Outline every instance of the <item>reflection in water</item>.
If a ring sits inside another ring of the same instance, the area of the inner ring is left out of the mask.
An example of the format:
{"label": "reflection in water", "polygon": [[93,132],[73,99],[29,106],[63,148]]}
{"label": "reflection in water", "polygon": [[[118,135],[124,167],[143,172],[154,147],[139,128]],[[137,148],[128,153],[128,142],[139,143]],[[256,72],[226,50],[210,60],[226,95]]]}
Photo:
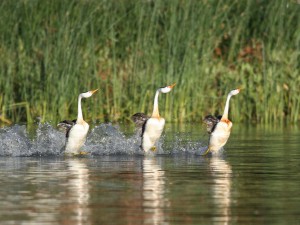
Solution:
{"label": "reflection in water", "polygon": [[223,225],[229,224],[230,220],[230,215],[231,193],[231,176],[232,172],[231,167],[226,161],[217,157],[212,157],[210,161],[210,166],[214,180],[213,191],[213,199],[215,203],[216,209],[216,215],[213,219],[214,224],[225,224]]}
{"label": "reflection in water", "polygon": [[68,185],[72,201],[71,210],[72,215],[76,215],[72,219],[72,224],[76,224],[80,225],[83,224],[87,224],[89,216],[89,210],[88,206],[89,198],[89,171],[85,163],[82,162],[81,159],[70,159],[68,162],[68,167],[71,177],[72,178],[68,181]]}
{"label": "reflection in water", "polygon": [[165,172],[161,170],[161,167],[157,163],[155,158],[145,158],[143,161],[143,205],[145,216],[145,224],[168,224],[165,217],[164,210],[165,206],[168,206],[168,201],[165,195]]}

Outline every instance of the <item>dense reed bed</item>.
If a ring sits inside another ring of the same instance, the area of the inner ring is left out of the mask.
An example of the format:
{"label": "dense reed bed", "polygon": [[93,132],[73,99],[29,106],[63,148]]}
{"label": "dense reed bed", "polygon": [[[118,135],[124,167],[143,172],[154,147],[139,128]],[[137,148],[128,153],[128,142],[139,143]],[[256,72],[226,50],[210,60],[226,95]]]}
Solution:
{"label": "dense reed bed", "polygon": [[262,123],[295,122],[300,120],[300,78],[299,74],[300,62],[300,5],[294,0],[263,1],[259,0],[234,0],[224,1],[212,0],[190,1],[174,0],[170,1],[160,0],[112,0],[53,0],[49,1],[35,0],[1,0],[0,7],[0,96],[1,121],[5,123],[14,122],[31,122],[35,120],[56,122],[66,118],[75,118],[77,113],[77,95],[90,89],[100,88],[100,92],[91,98],[83,100],[84,116],[89,121],[125,121],[135,112],[144,112],[151,113],[155,89],[175,82],[178,84],[171,93],[159,97],[161,113],[170,122],[200,121],[208,113],[215,114],[222,113],[227,92],[240,86],[243,91],[232,99],[230,116],[237,122],[257,122]]}

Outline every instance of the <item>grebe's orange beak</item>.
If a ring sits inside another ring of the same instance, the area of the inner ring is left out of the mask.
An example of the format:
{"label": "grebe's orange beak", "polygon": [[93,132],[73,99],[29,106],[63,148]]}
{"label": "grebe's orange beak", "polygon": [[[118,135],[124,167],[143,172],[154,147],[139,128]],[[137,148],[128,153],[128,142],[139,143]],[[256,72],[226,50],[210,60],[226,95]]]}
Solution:
{"label": "grebe's orange beak", "polygon": [[93,94],[99,90],[97,89],[89,91],[92,93],[90,94]]}
{"label": "grebe's orange beak", "polygon": [[172,88],[171,89],[177,84],[175,83],[173,84],[168,86],[168,88]]}

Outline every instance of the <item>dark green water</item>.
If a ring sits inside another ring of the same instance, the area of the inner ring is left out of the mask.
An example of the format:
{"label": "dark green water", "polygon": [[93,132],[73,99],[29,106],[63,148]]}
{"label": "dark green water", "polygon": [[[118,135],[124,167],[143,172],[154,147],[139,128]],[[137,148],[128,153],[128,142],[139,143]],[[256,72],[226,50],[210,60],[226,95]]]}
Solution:
{"label": "dark green water", "polygon": [[0,157],[0,224],[162,224],[300,224],[300,131],[298,127],[272,128],[235,126],[230,139],[226,146],[224,155],[217,157],[203,157],[184,151],[185,146],[192,145],[199,141],[207,140],[202,127],[193,126],[177,127],[167,126],[164,146],[164,150],[173,151],[178,153],[151,157],[145,157],[141,155],[100,155],[84,158],[68,158],[51,156],[33,157]]}

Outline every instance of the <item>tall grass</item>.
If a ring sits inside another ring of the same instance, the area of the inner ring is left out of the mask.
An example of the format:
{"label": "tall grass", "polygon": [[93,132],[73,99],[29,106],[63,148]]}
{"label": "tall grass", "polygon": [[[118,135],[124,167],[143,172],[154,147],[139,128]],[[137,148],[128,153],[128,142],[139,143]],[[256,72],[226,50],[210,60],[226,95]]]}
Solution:
{"label": "tall grass", "polygon": [[161,113],[169,121],[179,122],[192,121],[200,121],[208,113],[215,114],[222,113],[227,93],[232,89],[239,87],[243,88],[241,93],[232,99],[230,116],[236,121],[243,122],[249,121],[263,123],[286,122],[295,122],[300,120],[300,78],[299,74],[300,62],[300,5],[291,0],[265,1],[241,0],[220,1],[144,0],[133,1],[127,0],[103,1],[91,0],[53,0],[49,1],[29,0],[2,0],[0,6],[0,105],[2,121],[27,122],[37,119],[56,122],[62,119],[77,117],[77,95],[90,89],[100,88],[100,92],[91,98],[83,100],[84,117],[88,120],[110,121],[127,120],[134,113],[140,111],[151,113],[155,89],[175,82],[178,84],[171,93],[159,97]]}

